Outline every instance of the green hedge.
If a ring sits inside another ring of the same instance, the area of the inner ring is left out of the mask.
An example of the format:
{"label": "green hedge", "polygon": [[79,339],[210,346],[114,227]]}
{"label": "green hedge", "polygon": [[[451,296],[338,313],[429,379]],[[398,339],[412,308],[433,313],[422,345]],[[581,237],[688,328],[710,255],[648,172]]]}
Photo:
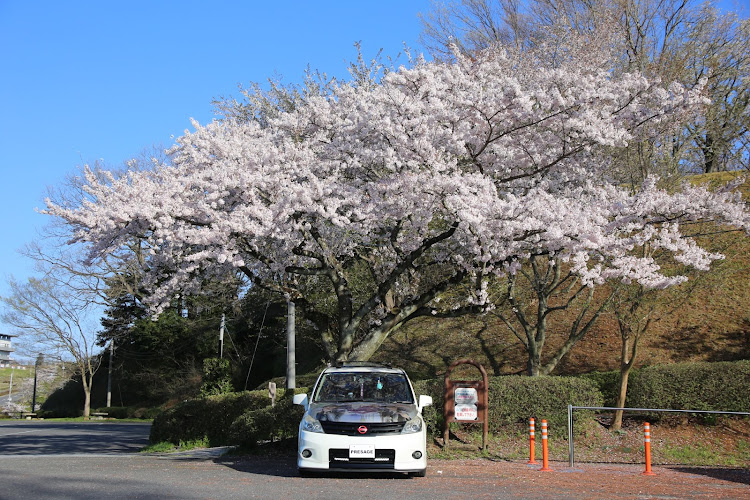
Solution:
{"label": "green hedge", "polygon": [[[567,405],[582,406],[601,406],[603,402],[602,394],[593,382],[579,378],[549,376],[541,377],[515,376],[507,376],[490,379],[490,427],[494,429],[520,422],[526,422],[531,416],[539,423],[543,419],[547,420],[551,432],[558,434],[567,433]],[[582,426],[593,417],[593,412],[577,411],[575,421],[576,427]]]}
{"label": "green hedge", "polygon": [[[550,431],[559,435],[567,433],[567,406],[571,404],[577,406],[601,406],[603,401],[602,395],[594,382],[580,378],[550,376],[546,377],[502,376],[489,378],[489,432],[498,432],[502,427],[525,423],[532,417],[539,423],[543,419],[547,420]],[[424,417],[430,431],[437,435],[442,433],[444,395],[444,379],[419,380],[415,385],[416,394],[427,394],[433,397],[434,406],[425,410]],[[593,413],[577,411],[575,421],[577,429],[593,418]]]}
{"label": "green hedge", "polygon": [[[625,406],[633,408],[684,409],[750,412],[750,359],[730,362],[705,362],[658,365],[645,368],[632,370],[629,376],[628,391]],[[619,388],[619,370],[608,372],[592,372],[579,377],[595,382],[604,396],[605,406],[616,406],[617,396]],[[658,418],[665,414],[653,414]]]}
{"label": "green hedge", "polygon": [[256,446],[258,443],[276,438],[289,438],[297,436],[299,425],[305,409],[299,405],[293,405],[291,398],[287,397],[277,400],[275,406],[269,406],[259,409],[247,411],[233,422],[229,430],[229,437],[232,443],[248,448]]}
{"label": "green hedge", "polygon": [[730,362],[715,362],[683,363],[653,366],[642,369],[636,378],[630,381],[627,400],[629,407],[750,412],[750,359]]}
{"label": "green hedge", "polygon": [[415,381],[413,383],[413,388],[418,398],[421,395],[430,395],[433,399],[433,404],[424,409],[422,415],[429,433],[435,436],[442,435],[443,429],[444,381],[443,377],[438,379],[430,379]]}
{"label": "green hedge", "polygon": [[[233,435],[233,423],[242,417],[249,424],[248,420],[255,412],[259,412],[255,416],[259,418],[266,415],[262,412],[271,407],[267,389],[212,396],[185,401],[155,417],[151,430],[150,439],[151,444],[167,441],[177,445],[181,441],[192,441],[206,439],[210,446],[220,446],[240,443],[236,441],[240,427],[235,426]],[[290,398],[284,398],[285,389],[277,389],[276,407],[288,408],[288,413],[293,413]],[[261,429],[264,425],[277,426],[284,421],[278,414],[277,419],[266,424],[260,422],[253,424]],[[305,388],[299,388],[294,393],[306,392]],[[302,413],[296,420],[298,426]],[[261,431],[252,431],[265,436]]]}
{"label": "green hedge", "polygon": [[[603,396],[604,406],[612,407],[616,406],[619,389],[620,371],[610,371],[606,372],[592,372],[580,375],[577,377],[591,381],[596,384]],[[639,370],[634,369],[630,371],[629,380],[629,387],[637,379]]]}

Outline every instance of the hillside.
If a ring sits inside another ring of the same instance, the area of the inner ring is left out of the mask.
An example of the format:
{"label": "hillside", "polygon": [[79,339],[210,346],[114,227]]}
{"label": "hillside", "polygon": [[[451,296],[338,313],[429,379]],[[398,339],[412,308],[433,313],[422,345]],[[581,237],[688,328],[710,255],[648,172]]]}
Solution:
{"label": "hillside", "polygon": [[[700,241],[714,251],[723,253],[727,259],[715,263],[711,271],[693,275],[687,283],[659,294],[658,320],[653,323],[639,350],[636,366],[685,361],[718,361],[750,358],[750,238],[740,232],[717,232],[717,228],[699,227],[700,232],[710,233]],[[375,360],[397,362],[418,377],[432,377],[443,373],[450,363],[461,358],[472,358],[482,363],[491,375],[524,373],[527,356],[521,343],[495,315],[487,314],[483,316],[451,319],[424,318],[407,324],[387,340],[375,356]],[[614,315],[608,311],[603,314],[590,332],[564,357],[555,370],[554,374],[571,374],[619,369],[621,342]],[[573,317],[571,310],[550,319],[548,343],[543,351],[548,355],[561,344]],[[719,173],[693,177],[692,182],[716,185],[728,181],[734,174]],[[749,200],[750,184],[746,181],[742,188],[744,198]],[[601,298],[607,290],[598,290],[597,295]]]}

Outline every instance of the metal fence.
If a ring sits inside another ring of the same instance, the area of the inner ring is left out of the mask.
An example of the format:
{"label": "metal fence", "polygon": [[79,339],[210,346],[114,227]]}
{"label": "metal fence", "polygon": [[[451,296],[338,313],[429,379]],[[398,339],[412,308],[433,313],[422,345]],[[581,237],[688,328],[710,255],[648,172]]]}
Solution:
{"label": "metal fence", "polygon": [[709,410],[687,410],[665,409],[630,408],[604,407],[596,407],[576,406],[568,405],[568,431],[569,453],[569,466],[572,468],[574,464],[574,450],[573,427],[573,410],[577,409],[590,410],[594,410],[615,411],[619,410],[626,411],[649,412],[691,413],[702,414],[718,414],[739,415],[750,416],[750,412],[717,411]]}

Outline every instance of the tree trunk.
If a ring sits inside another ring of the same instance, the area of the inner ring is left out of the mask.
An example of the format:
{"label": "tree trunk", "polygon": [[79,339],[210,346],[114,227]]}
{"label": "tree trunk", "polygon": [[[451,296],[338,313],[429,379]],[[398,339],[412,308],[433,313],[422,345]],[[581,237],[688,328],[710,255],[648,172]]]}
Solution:
{"label": "tree trunk", "polygon": [[88,419],[90,416],[91,407],[90,409],[91,394],[91,390],[88,386],[84,385],[84,395],[85,393],[84,404],[83,415],[84,419]]}
{"label": "tree trunk", "polygon": [[710,133],[707,132],[705,138],[703,150],[704,158],[704,173],[713,173],[716,169],[716,154],[714,148],[714,142],[713,138]]}
{"label": "tree trunk", "polygon": [[[632,363],[625,363],[621,365],[620,374],[620,379],[618,395],[616,403],[617,408],[625,408],[629,374],[633,365]],[[621,410],[616,410],[614,420],[610,428],[611,431],[616,431],[622,429],[623,411]]]}
{"label": "tree trunk", "polygon": [[541,375],[541,356],[538,347],[535,343],[529,345],[528,352],[529,355],[527,365],[527,375],[533,377]]}
{"label": "tree trunk", "polygon": [[81,374],[84,393],[84,400],[83,419],[89,419],[91,410],[91,387],[93,379],[93,374],[89,375],[85,371]]}

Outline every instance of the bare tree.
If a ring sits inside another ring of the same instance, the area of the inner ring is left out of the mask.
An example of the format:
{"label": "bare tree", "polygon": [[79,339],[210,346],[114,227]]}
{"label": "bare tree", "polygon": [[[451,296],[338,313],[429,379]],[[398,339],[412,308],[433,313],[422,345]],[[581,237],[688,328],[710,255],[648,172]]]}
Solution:
{"label": "bare tree", "polygon": [[24,284],[13,279],[9,280],[10,296],[0,298],[4,306],[2,319],[18,333],[21,341],[37,352],[63,352],[72,359],[82,379],[84,395],[83,417],[88,418],[90,414],[91,387],[94,374],[99,367],[100,357],[95,354],[95,330],[90,321],[90,313],[94,303],[85,295],[65,286],[63,282],[46,277],[41,279],[31,278]]}
{"label": "bare tree", "polygon": [[[523,345],[528,355],[527,374],[531,376],[546,375],[550,374],[561,360],[588,332],[605,309],[612,298],[611,294],[603,298],[595,298],[595,289],[582,284],[579,276],[563,268],[563,263],[558,259],[543,255],[532,255],[529,259],[529,263],[516,274],[507,276],[507,294],[503,298],[509,306],[492,313],[500,318]],[[543,359],[543,351],[548,338],[548,325],[551,317],[565,311],[573,311],[575,317],[571,322],[564,342],[549,356]]]}
{"label": "bare tree", "polygon": [[585,34],[604,24],[611,26],[612,70],[623,72],[639,71],[651,78],[660,78],[665,85],[677,81],[690,87],[706,80],[705,95],[711,100],[703,114],[678,133],[669,133],[631,146],[620,163],[622,181],[638,182],[650,174],[671,177],[681,172],[709,172],[749,168],[750,94],[750,19],[740,17],[735,12],[721,13],[712,3],[699,0],[531,0],[525,3],[514,0],[448,0],[434,3],[431,11],[422,15],[422,42],[436,58],[451,58],[453,49],[470,54],[489,45],[498,44],[517,50],[530,47],[551,37],[560,36],[561,28]]}
{"label": "bare tree", "polygon": [[683,81],[689,84],[702,78],[707,79],[707,95],[711,101],[702,120],[690,125],[691,151],[696,159],[692,163],[696,171],[707,173],[725,170],[736,170],[750,167],[748,160],[748,141],[750,134],[750,19],[741,20],[733,13],[722,16],[706,5],[688,32],[688,42],[681,47],[682,55],[679,59],[684,61],[685,71]]}
{"label": "bare tree", "polygon": [[[0,298],[5,307],[2,318],[7,324],[16,329],[30,352],[63,353],[62,357],[72,359],[82,379],[85,401],[83,415],[88,418],[90,411],[90,396],[92,379],[99,366],[100,358],[95,352],[100,308],[111,305],[112,299],[126,293],[137,298],[140,294],[136,284],[145,262],[139,240],[134,239],[129,252],[113,253],[95,263],[87,262],[80,247],[68,244],[72,238],[71,227],[53,220],[42,229],[42,238],[26,245],[21,253],[33,261],[39,277],[31,278],[25,283],[11,278],[9,282],[10,296]],[[71,175],[60,185],[49,191],[48,197],[65,206],[79,204],[88,198],[81,176]],[[162,164],[168,161],[163,148],[155,146],[144,150],[120,169],[113,169],[109,176],[127,175],[127,172],[148,169],[156,159]],[[91,169],[104,177],[101,166],[97,164]]]}
{"label": "bare tree", "polygon": [[[625,407],[629,377],[631,371],[636,361],[640,342],[647,334],[652,324],[660,320],[663,316],[659,313],[657,299],[658,293],[654,290],[649,290],[642,286],[636,284],[628,287],[624,286],[619,289],[614,300],[612,308],[616,318],[621,341],[620,364],[620,377],[616,407],[621,408]],[[619,430],[622,426],[623,411],[617,410],[610,430]]]}

